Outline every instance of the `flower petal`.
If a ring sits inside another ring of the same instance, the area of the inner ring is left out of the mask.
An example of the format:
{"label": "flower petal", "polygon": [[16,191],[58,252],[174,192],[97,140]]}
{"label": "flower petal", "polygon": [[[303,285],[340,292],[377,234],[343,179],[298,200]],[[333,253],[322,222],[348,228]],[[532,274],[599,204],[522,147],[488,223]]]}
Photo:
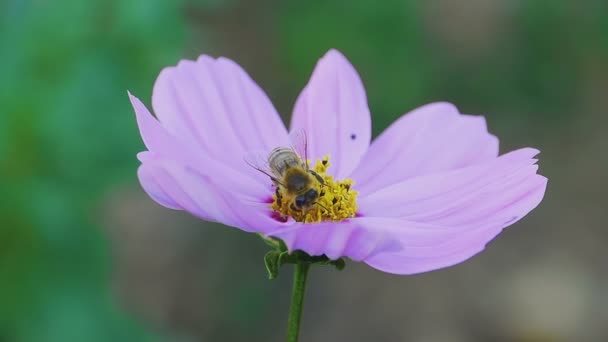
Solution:
{"label": "flower petal", "polygon": [[233,190],[224,186],[222,182],[201,173],[190,167],[182,165],[172,160],[148,156],[140,167],[139,173],[141,182],[145,190],[160,204],[177,209],[182,209],[205,220],[218,222],[250,232],[258,232],[263,233],[285,227],[290,225],[274,220],[268,204],[262,199],[256,198]]}
{"label": "flower petal", "polygon": [[495,158],[498,154],[498,139],[487,132],[485,120],[482,116],[461,115],[454,105],[447,103],[432,103],[414,110],[403,116],[394,123],[373,142],[358,167],[351,176],[357,182],[356,189],[362,193],[368,193],[412,177],[464,167]]}
{"label": "flower petal", "polygon": [[[135,110],[137,121],[143,141],[150,152],[142,152],[138,156],[143,163],[148,159],[169,159],[185,167],[190,167],[195,169],[200,173],[213,178],[218,182],[233,191],[258,198],[270,195],[270,183],[267,178],[261,177],[258,172],[250,167],[242,159],[240,168],[228,166],[214,159],[209,158],[206,154],[197,152],[193,147],[183,142],[169,133],[150,113],[140,100],[129,94],[130,99]],[[168,207],[175,207],[169,203],[163,203],[162,196],[153,196],[159,192],[149,189],[144,189],[156,200],[160,199],[159,203]],[[147,169],[140,180],[149,178]]]}
{"label": "flower petal", "polygon": [[330,50],[317,64],[309,82],[297,99],[291,124],[291,130],[304,130],[308,137],[308,159],[315,160],[330,154],[333,166],[329,171],[335,176],[341,178],[349,174],[356,166],[368,147],[371,139],[371,120],[365,92],[362,82],[354,68],[342,54],[335,50]]}
{"label": "flower petal", "polygon": [[482,250],[486,244],[508,226],[518,221],[538,205],[543,198],[547,182],[546,178],[536,174],[537,168],[532,157],[539,151],[526,148],[505,155],[486,163],[453,171],[410,179],[361,198],[359,203],[363,216],[372,216],[383,215],[428,226],[430,230],[435,230],[448,237],[438,244],[429,246],[413,246],[410,236],[399,237],[403,249],[397,252],[383,253],[375,255],[364,261],[372,266],[386,272],[402,274],[410,274],[428,271],[462,262]]}
{"label": "flower petal", "polygon": [[241,67],[231,60],[221,57],[216,59],[203,55],[196,62],[184,60],[174,67],[165,68],[158,77],[154,87],[152,100],[155,113],[162,124],[173,136],[180,137],[189,146],[197,146],[201,153],[231,166],[239,168],[243,167],[243,157],[247,151],[254,149],[270,150],[275,147],[288,145],[287,131],[276,110],[264,92]]}
{"label": "flower petal", "polygon": [[143,142],[148,150],[166,156],[171,156],[182,163],[189,164],[195,164],[198,162],[193,158],[194,154],[189,154],[189,149],[176,138],[167,132],[152,115],[140,100],[129,92],[128,95],[135,112],[137,122]]}
{"label": "flower petal", "polygon": [[[479,213],[477,206],[492,203],[505,203],[504,199],[514,190],[528,181],[542,176],[536,175],[537,166],[533,158],[539,151],[531,148],[524,148],[504,155],[491,161],[476,166],[440,173],[412,178],[372,193],[360,196],[358,201],[360,213],[365,216],[384,216],[405,218],[423,222],[433,222],[441,218],[465,214],[474,215]],[[469,207],[474,210],[465,211]]]}
{"label": "flower petal", "polygon": [[344,256],[359,261],[377,253],[394,251],[399,249],[398,240],[394,238],[386,227],[396,220],[379,218],[353,218],[339,222],[325,222],[309,224],[295,223],[289,228],[282,227],[278,230],[270,232],[266,235],[275,237],[284,241],[290,251],[301,250],[311,255],[325,255],[332,259],[337,259]]}
{"label": "flower petal", "polygon": [[[364,262],[377,269],[385,272],[397,274],[413,274],[426,272],[446,267],[452,266],[465,261],[483,250],[486,244],[499,234],[502,229],[500,225],[485,227],[481,227],[476,230],[467,231],[458,235],[451,234],[447,241],[442,241],[441,233],[437,233],[437,243],[426,245],[418,245],[409,241],[403,241],[403,248],[397,252],[379,253],[368,258]],[[444,229],[443,233],[447,232],[451,229]]]}
{"label": "flower petal", "polygon": [[[397,274],[412,274],[425,272],[447,267],[463,262],[483,250],[488,242],[495,238],[504,228],[510,225],[536,207],[542,199],[546,188],[546,178],[538,175],[535,179],[535,184],[529,192],[525,193],[513,203],[506,204],[504,208],[483,221],[444,228],[442,232],[449,236],[445,242],[427,246],[412,245],[406,236],[400,239],[403,247],[400,251],[395,252],[379,253],[364,260],[367,264],[382,271]],[[506,222],[503,217],[512,217]]]}
{"label": "flower petal", "polygon": [[138,170],[138,176],[141,185],[145,192],[155,201],[161,205],[170,209],[182,210],[182,207],[171,198],[163,188],[163,185],[156,180],[156,170],[148,164],[142,164]]}

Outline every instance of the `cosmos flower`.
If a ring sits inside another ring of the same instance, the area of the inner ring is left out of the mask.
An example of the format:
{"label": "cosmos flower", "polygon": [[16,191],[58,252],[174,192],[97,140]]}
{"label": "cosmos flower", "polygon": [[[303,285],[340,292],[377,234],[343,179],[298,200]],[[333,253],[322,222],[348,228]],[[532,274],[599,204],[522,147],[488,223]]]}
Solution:
{"label": "cosmos flower", "polygon": [[153,89],[152,104],[156,119],[136,97],[129,94],[147,151],[139,153],[140,166],[138,172],[141,185],[150,197],[165,207],[186,211],[200,218],[283,240],[290,251],[301,250],[311,255],[325,255],[331,259],[345,257],[365,263],[379,270],[397,274],[414,274],[457,264],[478,253],[506,227],[518,221],[538,205],[544,196],[547,179],[537,174],[536,149],[524,148],[499,156],[498,138],[488,132],[483,117],[460,114],[454,105],[442,102],[425,105],[403,115],[371,143],[371,118],[362,81],[353,67],[340,52],[331,49],[318,63],[308,83],[295,102],[290,131],[306,131],[308,156],[314,169],[326,183],[316,206],[304,218],[277,203],[274,186],[269,177],[247,164],[244,159],[252,151],[271,151],[276,147],[292,145],[288,131],[266,94],[235,62],[225,58],[214,59],[203,55],[196,61],[183,60],[177,66],[165,68],[158,77]]}

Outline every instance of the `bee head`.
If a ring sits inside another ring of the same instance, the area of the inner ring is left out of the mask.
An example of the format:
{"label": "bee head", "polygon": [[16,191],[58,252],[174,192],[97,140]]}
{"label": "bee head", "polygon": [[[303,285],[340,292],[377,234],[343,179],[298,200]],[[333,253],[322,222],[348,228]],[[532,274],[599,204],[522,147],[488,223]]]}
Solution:
{"label": "bee head", "polygon": [[300,208],[300,209],[304,208],[308,208],[318,199],[319,195],[316,189],[311,189],[306,192],[296,197],[295,202],[296,207]]}

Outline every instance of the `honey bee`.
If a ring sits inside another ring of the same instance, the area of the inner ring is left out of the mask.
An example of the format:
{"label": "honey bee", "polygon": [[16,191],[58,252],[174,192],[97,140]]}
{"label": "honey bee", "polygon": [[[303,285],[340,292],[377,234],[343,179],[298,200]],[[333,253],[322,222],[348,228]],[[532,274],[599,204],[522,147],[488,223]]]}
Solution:
{"label": "honey bee", "polygon": [[268,158],[268,163],[274,177],[271,177],[276,186],[276,191],[277,201],[280,207],[284,199],[289,203],[292,210],[299,211],[308,211],[316,202],[319,196],[319,191],[318,186],[324,184],[322,177],[308,167],[308,163],[303,161],[293,149],[282,147],[278,147],[273,150]]}
{"label": "honey bee", "polygon": [[304,158],[301,158],[299,153],[294,148],[284,147],[277,147],[269,154],[266,163],[268,167],[267,171],[250,163],[251,166],[270,177],[275,186],[275,192],[278,206],[281,208],[283,203],[288,203],[290,209],[295,211],[304,212],[308,211],[316,204],[319,197],[320,187],[324,185],[323,178],[308,166],[306,138],[303,132],[300,132],[298,136],[300,137],[300,149],[303,150]]}

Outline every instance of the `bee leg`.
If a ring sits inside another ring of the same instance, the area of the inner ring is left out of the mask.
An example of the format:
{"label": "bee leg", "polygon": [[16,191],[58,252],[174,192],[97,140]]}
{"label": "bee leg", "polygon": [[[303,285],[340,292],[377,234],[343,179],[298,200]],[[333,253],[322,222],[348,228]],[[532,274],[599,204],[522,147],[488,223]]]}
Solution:
{"label": "bee leg", "polygon": [[282,196],[280,192],[278,186],[275,191],[278,206],[281,207],[282,205]]}
{"label": "bee leg", "polygon": [[324,185],[324,181],[322,177],[319,174],[312,170],[308,170],[308,172],[312,174],[317,180],[321,185]]}

